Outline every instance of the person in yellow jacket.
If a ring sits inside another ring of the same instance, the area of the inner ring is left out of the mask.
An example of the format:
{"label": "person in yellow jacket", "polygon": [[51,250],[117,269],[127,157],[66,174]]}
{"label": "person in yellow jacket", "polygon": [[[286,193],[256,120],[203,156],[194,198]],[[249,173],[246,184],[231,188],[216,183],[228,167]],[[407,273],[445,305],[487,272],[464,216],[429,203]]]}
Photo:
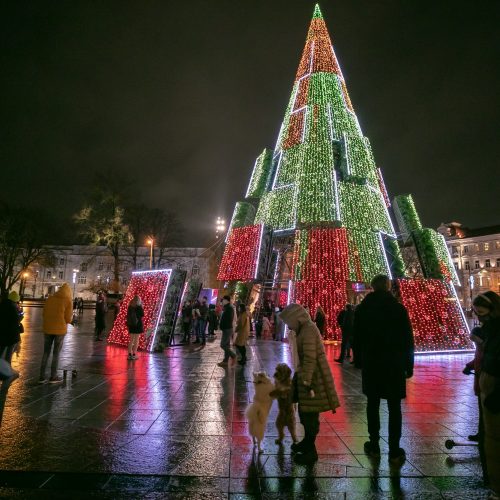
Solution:
{"label": "person in yellow jacket", "polygon": [[39,383],[43,384],[47,382],[46,375],[46,368],[49,356],[52,350],[51,376],[48,383],[59,383],[63,379],[57,375],[59,356],[67,330],[67,325],[71,323],[73,315],[72,294],[71,289],[65,282],[55,294],[49,297],[44,305],[43,314],[44,350],[41,365]]}

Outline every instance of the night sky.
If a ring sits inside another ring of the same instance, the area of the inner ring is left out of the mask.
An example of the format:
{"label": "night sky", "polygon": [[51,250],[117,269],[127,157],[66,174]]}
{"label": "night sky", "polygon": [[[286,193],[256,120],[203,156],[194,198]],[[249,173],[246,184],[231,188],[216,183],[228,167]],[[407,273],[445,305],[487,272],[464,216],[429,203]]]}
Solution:
{"label": "night sky", "polygon": [[[2,137],[0,144],[2,199],[45,207],[69,218],[81,205],[96,170],[121,170],[133,180],[135,197],[155,206],[176,210],[186,228],[186,244],[208,245],[216,216],[230,218],[235,201],[243,198],[255,158],[265,146],[274,147],[291,90],[315,2],[307,0],[199,0],[183,1],[123,0],[3,2],[0,26],[2,41],[0,78]],[[473,227],[500,223],[499,129],[500,49],[499,36],[500,2],[325,0],[320,3],[362,130],[370,139],[378,166],[382,168],[390,196],[412,192],[424,225],[431,227],[454,220]]]}

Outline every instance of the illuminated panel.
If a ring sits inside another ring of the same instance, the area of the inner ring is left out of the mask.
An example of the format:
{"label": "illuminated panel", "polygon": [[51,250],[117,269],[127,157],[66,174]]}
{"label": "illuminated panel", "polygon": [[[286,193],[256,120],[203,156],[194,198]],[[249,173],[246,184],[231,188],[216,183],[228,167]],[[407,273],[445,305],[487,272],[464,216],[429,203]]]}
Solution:
{"label": "illuminated panel", "polygon": [[272,165],[272,152],[266,148],[256,159],[250,182],[246,194],[246,198],[260,198],[264,193],[268,183]]}
{"label": "illuminated panel", "polygon": [[140,336],[139,349],[152,351],[155,344],[156,335],[158,328],[172,271],[170,268],[166,270],[161,270],[138,272],[133,272],[128,286],[119,312],[112,329],[108,337],[108,342],[124,346],[128,345],[130,338],[126,324],[127,312],[128,306],[135,295],[138,295],[141,299],[144,311],[143,326],[144,324],[144,332],[153,331],[146,342],[145,334]]}
{"label": "illuminated panel", "polygon": [[473,347],[469,337],[468,327],[452,285],[437,279],[400,279],[398,281],[401,299],[408,311],[413,329],[416,351],[448,351],[469,349]]}
{"label": "illuminated panel", "polygon": [[235,228],[231,230],[221,262],[217,279],[221,281],[250,281],[254,279],[257,271],[258,263],[258,259],[263,230],[263,225],[254,225],[240,228]]}

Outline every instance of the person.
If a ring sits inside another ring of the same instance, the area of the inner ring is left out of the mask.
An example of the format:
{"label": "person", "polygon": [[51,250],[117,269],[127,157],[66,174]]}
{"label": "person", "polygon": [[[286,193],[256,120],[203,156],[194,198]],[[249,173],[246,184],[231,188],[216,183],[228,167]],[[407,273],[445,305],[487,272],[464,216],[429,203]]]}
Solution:
{"label": "person", "polygon": [[238,362],[241,366],[245,365],[247,360],[246,355],[246,346],[248,339],[250,331],[250,320],[246,308],[244,304],[240,303],[238,307],[238,316],[236,330],[236,336],[234,344],[240,355],[240,358]]}
{"label": "person", "polygon": [[50,383],[58,383],[62,382],[62,378],[57,375],[59,356],[67,330],[67,325],[71,324],[73,315],[72,304],[72,294],[71,289],[67,283],[63,283],[56,293],[50,296],[46,301],[43,310],[44,351],[41,362],[39,384],[47,383],[46,374],[46,368],[49,357],[52,351],[51,375],[48,381]]}
{"label": "person", "polygon": [[201,302],[198,308],[199,314],[196,333],[196,343],[200,343],[203,347],[206,343],[206,330],[208,318],[208,312],[207,297],[203,297]]}
{"label": "person", "polygon": [[285,332],[285,323],[280,319],[281,309],[278,307],[276,307],[275,312],[275,320],[274,324],[275,330],[275,340],[278,341],[282,341],[284,340]]}
{"label": "person", "polygon": [[78,306],[78,302],[79,302],[77,297],[74,297],[73,300],[73,311],[76,311]]}
{"label": "person", "polygon": [[376,275],[371,282],[372,292],[368,294],[356,309],[354,317],[354,327],[356,358],[356,366],[362,369],[362,391],[367,397],[367,413],[369,440],[364,445],[365,452],[372,457],[379,457],[380,422],[379,409],[381,399],[387,400],[389,415],[389,461],[394,464],[403,463],[406,457],[404,449],[399,447],[402,428],[401,399],[406,398],[406,379],[413,377],[414,353],[414,338],[407,310],[391,292],[391,282],[387,275]]}
{"label": "person", "polygon": [[186,300],[182,308],[182,324],[183,336],[182,343],[189,343],[193,317],[191,302],[190,300]]}
{"label": "person", "polygon": [[208,314],[208,335],[211,337],[215,337],[215,330],[217,330],[218,324],[218,316],[216,312],[216,308],[215,304],[211,304],[209,305]]}
{"label": "person", "polygon": [[0,302],[0,358],[4,358],[10,366],[12,360],[12,356],[21,341],[21,337],[20,334],[24,331],[21,323],[22,317],[18,304],[20,300],[20,296],[17,292],[13,291],[9,293],[8,297]]}
{"label": "person", "polygon": [[475,352],[474,359],[467,363],[463,371],[464,374],[469,375],[474,371],[474,392],[478,399],[479,415],[478,429],[477,434],[469,435],[467,440],[471,441],[478,442],[478,445],[484,481],[488,483],[487,474],[487,467],[484,449],[484,428],[482,414],[482,408],[479,385],[479,381],[481,370],[481,366],[484,349],[485,334],[481,327],[475,327],[471,332],[470,338],[474,343],[476,347]]}
{"label": "person", "polygon": [[326,317],[325,313],[320,304],[317,304],[317,306],[314,321],[319,331],[322,338],[325,338],[326,330]]}
{"label": "person", "polygon": [[225,295],[222,300],[223,308],[220,323],[220,328],[222,331],[221,341],[220,345],[224,352],[224,358],[222,362],[218,363],[218,366],[227,368],[229,359],[235,360],[236,354],[231,349],[230,344],[233,333],[233,324],[234,310],[231,303],[231,299],[229,295]]}
{"label": "person", "polygon": [[127,326],[130,336],[130,340],[128,346],[128,360],[136,360],[140,336],[144,331],[143,319],[144,313],[141,300],[139,296],[135,295],[129,304],[127,311]]}
{"label": "person", "polygon": [[95,336],[94,340],[98,341],[102,341],[102,334],[105,329],[105,317],[107,309],[105,297],[103,292],[99,292],[97,297],[95,309]]}
{"label": "person", "polygon": [[271,330],[271,324],[267,315],[266,313],[262,318],[262,329],[261,334],[264,339],[269,339]]}
{"label": "person", "polygon": [[345,307],[339,314],[337,317],[337,322],[341,329],[341,348],[339,357],[334,360],[339,363],[343,363],[345,358],[348,354],[350,347],[354,323],[354,314],[355,312],[353,304],[347,303]]}
{"label": "person", "polygon": [[478,318],[482,324],[481,328],[485,334],[485,338],[479,385],[482,408],[482,416],[484,428],[484,449],[490,489],[494,492],[492,498],[500,498],[500,297],[495,292],[489,291],[477,296],[473,301],[473,308]]}
{"label": "person", "polygon": [[304,429],[305,435],[302,441],[292,445],[292,452],[296,453],[296,462],[309,463],[317,461],[318,457],[315,443],[319,428],[319,413],[327,411],[334,412],[340,405],[336,391],[333,377],[326,356],[322,339],[317,327],[304,307],[294,303],[284,308],[280,315],[281,319],[294,333],[295,345],[292,350],[296,350],[298,362],[293,381],[294,387],[295,399],[298,403],[299,417]]}
{"label": "person", "polygon": [[122,303],[121,299],[118,299],[115,304],[114,307],[114,320],[115,322],[117,318],[120,311],[120,310]]}
{"label": "person", "polygon": [[[192,312],[192,330],[194,334],[198,337],[198,322],[200,315],[200,310],[199,312],[200,304],[199,300],[196,300],[193,305]],[[194,343],[198,343],[199,342],[198,338],[196,338]]]}
{"label": "person", "polygon": [[78,300],[78,311],[79,315],[81,315],[83,314],[84,306],[84,302],[82,297],[81,296]]}

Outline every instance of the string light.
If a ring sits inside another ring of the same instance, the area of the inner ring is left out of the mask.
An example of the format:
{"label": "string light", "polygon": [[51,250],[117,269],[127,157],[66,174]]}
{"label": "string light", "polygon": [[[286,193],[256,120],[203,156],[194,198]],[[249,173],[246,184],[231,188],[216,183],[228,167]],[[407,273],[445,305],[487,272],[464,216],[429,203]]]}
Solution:
{"label": "string light", "polygon": [[247,202],[242,202],[240,201],[236,203],[229,229],[237,228],[242,227],[253,224],[255,217],[255,207],[251,203]]}
{"label": "string light", "polygon": [[217,279],[220,281],[254,281],[257,270],[257,264],[263,230],[263,225],[253,225],[240,228],[235,228],[231,230],[221,262]]}
{"label": "string light", "polygon": [[460,310],[460,304],[450,285],[438,279],[401,279],[397,281],[402,302],[408,311],[412,325],[417,351],[433,351],[469,349],[473,347]]}
{"label": "string light", "polygon": [[133,272],[118,314],[108,338],[108,342],[124,346],[128,345],[130,338],[126,322],[127,318],[127,310],[130,303],[136,294],[140,297],[144,311],[143,324],[144,328],[144,332],[151,330],[151,334],[147,340],[145,335],[141,335],[139,343],[139,349],[151,351],[154,350],[156,335],[165,300],[167,289],[169,285],[172,269],[161,270],[137,272]]}
{"label": "string light", "polygon": [[272,151],[266,148],[265,148],[261,154],[257,157],[245,198],[259,198],[263,195],[268,184],[272,166]]}
{"label": "string light", "polygon": [[413,231],[418,231],[422,229],[422,225],[415,206],[412,196],[409,194],[404,195],[399,195],[394,198],[393,206],[396,217],[397,223],[404,240],[408,240]]}

